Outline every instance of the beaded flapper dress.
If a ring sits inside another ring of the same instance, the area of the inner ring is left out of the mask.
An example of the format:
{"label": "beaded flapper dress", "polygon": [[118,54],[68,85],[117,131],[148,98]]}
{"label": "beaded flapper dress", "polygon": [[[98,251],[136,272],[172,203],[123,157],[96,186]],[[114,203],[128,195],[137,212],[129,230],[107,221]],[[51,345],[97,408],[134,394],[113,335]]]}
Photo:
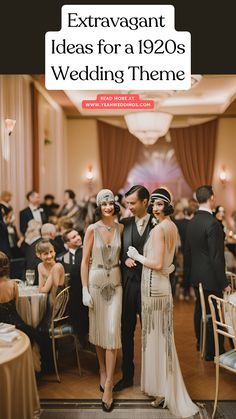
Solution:
{"label": "beaded flapper dress", "polygon": [[[167,406],[171,413],[177,416],[184,417],[192,416],[199,411],[198,407],[193,403],[189,396],[184,383],[179,363],[175,345],[173,330],[173,303],[169,275],[165,273],[167,268],[172,264],[175,248],[177,233],[175,224],[170,219],[166,219],[154,228],[161,228],[164,234],[165,244],[163,270],[157,271],[144,267],[142,275],[142,354],[141,387],[142,391],[151,396],[158,397],[164,397],[164,407]],[[153,240],[153,229],[147,242],[144,249],[144,255],[147,259],[154,260],[157,245]]]}
{"label": "beaded flapper dress", "polygon": [[93,300],[93,308],[89,310],[89,341],[94,344],[106,349],[117,349],[121,347],[121,321],[122,299],[121,272],[120,273],[119,260],[121,242],[118,223],[116,224],[113,238],[111,244],[107,245],[104,240],[99,227],[95,223],[94,228],[94,240],[92,252],[92,262],[89,271],[89,291]]}

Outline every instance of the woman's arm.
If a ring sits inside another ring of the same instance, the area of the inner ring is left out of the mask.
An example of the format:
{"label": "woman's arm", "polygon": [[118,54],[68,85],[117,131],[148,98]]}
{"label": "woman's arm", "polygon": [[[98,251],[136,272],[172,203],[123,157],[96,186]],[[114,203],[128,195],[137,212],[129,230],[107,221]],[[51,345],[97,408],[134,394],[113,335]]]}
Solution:
{"label": "woman's arm", "polygon": [[42,289],[45,284],[44,281],[42,271],[42,265],[43,265],[41,262],[38,266],[38,284],[39,284],[38,286],[40,293]]}
{"label": "woman's arm", "polygon": [[18,285],[15,281],[14,283],[14,298],[17,302],[18,301],[19,295],[19,290]]}
{"label": "woman's arm", "polygon": [[52,268],[50,273],[45,283],[39,290],[44,293],[49,293],[53,285],[55,286],[62,285],[63,285],[64,281],[64,270],[63,266],[59,263],[56,263]]}
{"label": "woman's arm", "polygon": [[124,228],[124,225],[119,223],[119,230],[120,236],[122,236]]}
{"label": "woman's arm", "polygon": [[82,286],[87,288],[88,284],[88,277],[89,263],[91,255],[94,237],[94,230],[92,225],[87,228],[84,240],[83,249],[83,254],[81,266],[81,274]]}
{"label": "woman's arm", "polygon": [[152,245],[155,251],[155,259],[151,259],[147,258],[140,254],[138,252],[136,249],[130,246],[129,248],[128,255],[131,258],[138,261],[148,268],[155,270],[160,270],[163,268],[164,252],[164,234],[162,230],[159,226],[158,226],[153,229],[152,241]]}
{"label": "woman's arm", "polygon": [[52,281],[53,285],[58,286],[58,285],[62,285],[64,284],[65,276],[65,271],[63,266],[61,263],[57,262],[53,267],[50,273],[50,274],[52,277]]}
{"label": "woman's arm", "polygon": [[164,234],[161,227],[155,227],[153,232],[152,241],[152,245],[154,249],[155,254],[155,258],[156,259],[152,260],[147,257],[144,261],[144,266],[154,270],[160,270],[163,268],[164,254],[164,243],[165,245]]}

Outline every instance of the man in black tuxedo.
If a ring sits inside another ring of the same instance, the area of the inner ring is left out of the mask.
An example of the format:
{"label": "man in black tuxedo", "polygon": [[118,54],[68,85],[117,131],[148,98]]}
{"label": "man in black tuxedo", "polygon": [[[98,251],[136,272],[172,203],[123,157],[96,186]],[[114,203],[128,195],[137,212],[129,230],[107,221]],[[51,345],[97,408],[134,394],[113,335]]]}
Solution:
{"label": "man in black tuxedo", "polygon": [[63,234],[63,238],[64,242],[68,249],[68,252],[63,255],[59,260],[62,262],[66,273],[70,273],[70,290],[69,301],[70,319],[75,329],[78,334],[80,342],[83,347],[86,347],[88,340],[88,307],[85,307],[82,302],[82,287],[80,271],[81,264],[82,258],[82,242],[81,235],[74,229],[67,229]]}
{"label": "man in black tuxedo", "polygon": [[38,193],[35,191],[31,191],[27,193],[26,197],[29,203],[28,207],[20,211],[20,230],[23,235],[25,234],[27,227],[28,223],[31,219],[35,219],[35,220],[40,222],[43,224],[47,221],[46,216],[43,209],[39,206],[40,202],[40,198]]}
{"label": "man in black tuxedo", "polygon": [[134,246],[142,255],[145,242],[147,241],[152,226],[151,217],[147,212],[147,207],[149,199],[149,193],[147,189],[139,184],[131,188],[125,195],[128,207],[133,215],[132,217],[124,218],[120,221],[124,226],[122,241],[121,260],[122,279],[123,291],[122,316],[122,350],[123,354],[122,369],[123,377],[114,387],[113,391],[119,391],[125,388],[133,385],[134,367],[134,335],[138,314],[141,320],[141,283],[142,265],[127,256],[128,246]]}
{"label": "man in black tuxedo", "polygon": [[[194,321],[195,332],[197,340],[197,347],[199,350],[200,342],[201,303],[200,305],[199,283],[202,283],[204,294],[207,314],[211,314],[208,301],[208,295],[213,294],[222,299],[224,290],[229,290],[228,283],[225,272],[224,245],[224,240],[222,228],[216,219],[212,216],[212,210],[214,207],[214,194],[211,185],[203,185],[196,190],[196,197],[199,204],[199,208],[194,217],[188,224],[186,239],[184,265],[185,274],[190,280],[194,287],[196,298],[195,304]],[[214,360],[214,343],[213,332],[211,323],[207,331],[208,335],[206,349],[206,360]],[[223,351],[223,343],[222,341],[220,350]]]}

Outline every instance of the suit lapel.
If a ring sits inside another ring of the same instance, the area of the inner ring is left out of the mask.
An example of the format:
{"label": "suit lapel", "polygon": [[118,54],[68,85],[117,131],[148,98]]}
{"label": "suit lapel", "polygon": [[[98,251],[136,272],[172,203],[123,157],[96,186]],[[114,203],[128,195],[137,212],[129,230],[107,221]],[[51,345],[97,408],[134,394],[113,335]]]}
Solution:
{"label": "suit lapel", "polygon": [[134,220],[134,217],[131,222],[126,226],[125,227],[123,235],[123,245],[124,249],[127,249],[130,244],[131,242],[132,244],[132,228]]}
{"label": "suit lapel", "polygon": [[27,216],[29,219],[33,219],[34,217],[32,210],[31,211],[30,207],[28,207]]}

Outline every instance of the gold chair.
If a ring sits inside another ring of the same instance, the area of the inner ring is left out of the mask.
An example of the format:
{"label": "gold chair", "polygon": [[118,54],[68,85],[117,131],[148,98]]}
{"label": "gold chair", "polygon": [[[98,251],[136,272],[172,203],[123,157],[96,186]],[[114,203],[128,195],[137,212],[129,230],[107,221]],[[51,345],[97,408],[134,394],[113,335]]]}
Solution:
{"label": "gold chair", "polygon": [[[216,383],[215,396],[214,407],[212,417],[214,419],[216,411],[218,397],[219,387],[219,366],[235,373],[236,373],[236,306],[228,301],[217,297],[211,294],[208,298],[209,303],[212,317],[214,335],[215,351],[215,356],[214,360],[216,368]],[[219,335],[227,336],[233,340],[234,344],[234,348],[222,354],[219,354]]]}
{"label": "gold chair", "polygon": [[231,287],[231,292],[236,292],[236,274],[232,272],[228,271],[226,273],[227,278],[229,282],[229,284]]}
{"label": "gold chair", "polygon": [[201,327],[200,344],[200,348],[201,358],[203,359],[205,355],[206,343],[206,329],[207,323],[211,317],[211,315],[206,313],[206,307],[205,303],[203,287],[202,288],[202,283],[199,283],[199,289],[201,308],[202,313],[201,320]]}
{"label": "gold chair", "polygon": [[69,316],[67,313],[67,307],[69,299],[69,287],[65,287],[56,297],[53,306],[50,331],[50,337],[52,340],[52,344],[54,364],[55,370],[57,377],[58,382],[61,382],[58,372],[56,352],[56,340],[62,338],[69,336],[73,336],[75,346],[77,362],[79,373],[81,376],[81,370],[78,351],[77,338],[72,325],[68,321]]}

